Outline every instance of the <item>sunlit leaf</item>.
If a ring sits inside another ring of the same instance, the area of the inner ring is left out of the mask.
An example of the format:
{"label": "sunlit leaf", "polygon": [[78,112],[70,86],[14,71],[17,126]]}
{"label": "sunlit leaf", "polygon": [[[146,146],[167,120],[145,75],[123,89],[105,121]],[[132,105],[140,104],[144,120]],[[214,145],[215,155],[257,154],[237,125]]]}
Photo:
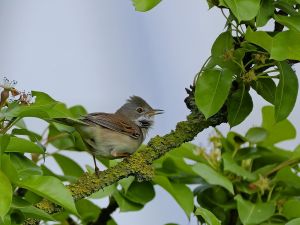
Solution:
{"label": "sunlit leaf", "polygon": [[266,106],[262,108],[262,127],[266,129],[268,133],[268,137],[264,140],[263,144],[267,146],[270,145],[286,140],[292,139],[296,137],[296,130],[292,123],[285,119],[277,123],[276,124],[274,112],[274,107],[270,106]]}
{"label": "sunlit leaf", "polygon": [[[43,154],[45,150],[36,144],[28,140],[16,137],[10,137],[10,141],[5,151],[6,152],[14,152],[27,153],[25,152],[32,153],[36,153]],[[1,136],[0,138],[0,143],[1,141]]]}
{"label": "sunlit leaf", "polygon": [[300,22],[300,17],[299,15],[295,16],[288,16],[276,15],[275,13],[274,17],[276,21],[286,26],[292,30],[294,30],[300,32],[300,25],[299,20]]}
{"label": "sunlit leaf", "polygon": [[20,180],[17,184],[21,187],[22,187],[31,191],[43,197],[44,197],[57,204],[60,205],[74,214],[78,215],[75,205],[74,201],[70,192],[63,184],[61,181],[54,177],[47,176],[31,175],[33,176],[29,176],[25,179]]}
{"label": "sunlit leaf", "polygon": [[12,201],[12,197],[13,193],[11,184],[9,180],[5,174],[0,170],[0,208],[0,217],[4,217],[9,210],[11,206]]}
{"label": "sunlit leaf", "polygon": [[195,214],[196,215],[200,215],[205,221],[207,225],[221,225],[221,222],[213,213],[206,209],[202,207],[200,207],[196,209]]}
{"label": "sunlit leaf", "polygon": [[258,13],[256,17],[256,25],[257,27],[261,27],[265,25],[269,20],[270,18],[271,20],[273,13],[274,15],[274,8],[273,1],[271,0],[262,0],[260,4],[260,5]]}
{"label": "sunlit leaf", "polygon": [[160,0],[132,0],[132,2],[134,6],[136,11],[144,12],[149,10],[153,8],[162,1]]}

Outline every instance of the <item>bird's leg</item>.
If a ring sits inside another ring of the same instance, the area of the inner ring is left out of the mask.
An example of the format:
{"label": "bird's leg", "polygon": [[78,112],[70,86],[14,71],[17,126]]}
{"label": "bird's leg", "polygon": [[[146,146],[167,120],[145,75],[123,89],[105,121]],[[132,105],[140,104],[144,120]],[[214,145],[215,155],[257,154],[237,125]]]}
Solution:
{"label": "bird's leg", "polygon": [[98,176],[99,175],[99,171],[100,171],[98,167],[97,166],[96,159],[94,155],[93,156],[94,166],[95,170],[95,174]]}

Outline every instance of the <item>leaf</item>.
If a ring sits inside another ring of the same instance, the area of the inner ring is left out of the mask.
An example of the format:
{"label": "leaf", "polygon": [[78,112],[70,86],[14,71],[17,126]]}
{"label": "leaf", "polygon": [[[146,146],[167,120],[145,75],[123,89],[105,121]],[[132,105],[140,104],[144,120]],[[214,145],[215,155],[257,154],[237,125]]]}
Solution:
{"label": "leaf", "polygon": [[11,207],[15,209],[18,209],[27,217],[44,220],[55,220],[52,216],[44,211],[33,206],[28,202],[21,198],[16,196],[14,196]]}
{"label": "leaf", "polygon": [[244,200],[241,196],[242,195],[238,195],[234,198],[237,202],[238,213],[241,220],[243,224],[257,224],[262,222],[266,220],[272,216],[275,212],[275,204],[274,202],[270,202],[262,203],[264,202],[253,203],[249,201]]}
{"label": "leaf", "polygon": [[2,157],[4,154],[10,141],[10,135],[6,134],[4,134],[2,135],[1,133],[0,138],[0,168],[1,170]]}
{"label": "leaf", "polygon": [[260,5],[260,0],[224,0],[226,4],[230,9],[239,22],[243,21],[247,21],[253,19],[258,13]]}
{"label": "leaf", "polygon": [[189,218],[193,210],[194,206],[193,199],[193,194],[189,188],[186,185],[178,183],[172,183],[167,177],[161,176],[156,176],[153,178],[153,182],[160,185],[162,187],[168,192],[169,192],[176,201],[179,204]]}
{"label": "leaf", "polygon": [[210,184],[217,185],[221,186],[228,190],[230,193],[234,194],[233,186],[230,180],[226,177],[214,170],[212,168],[205,164],[202,163],[198,163],[193,166],[193,170],[200,176],[208,183]]}
{"label": "leaf", "polygon": [[264,140],[263,144],[267,146],[270,145],[283,141],[293,139],[296,137],[296,130],[292,123],[285,119],[277,123],[276,124],[274,113],[274,107],[270,106],[266,106],[262,108],[262,127],[266,129],[268,133],[268,137]]}
{"label": "leaf", "polygon": [[267,138],[268,134],[268,133],[264,128],[258,127],[252,127],[254,128],[250,128],[247,132],[245,137],[249,140],[249,142],[256,144],[263,141]]}
{"label": "leaf", "polygon": [[41,135],[38,134],[34,132],[27,129],[18,129],[16,128],[12,130],[11,134],[14,135],[24,135],[29,137],[32,142],[39,141],[42,139]]}
{"label": "leaf", "polygon": [[256,31],[254,32],[249,26],[246,31],[245,38],[248,41],[261,47],[266,50],[270,53],[271,53],[272,48],[273,38],[266,33],[265,31]]}
{"label": "leaf", "polygon": [[245,91],[245,86],[243,85],[241,89],[239,89],[231,95],[228,101],[228,114],[227,118],[229,123],[231,127],[235,126],[241,123],[251,112],[253,108],[253,104],[252,99],[250,95],[246,89]]}
{"label": "leaf", "polygon": [[81,220],[88,223],[89,222],[95,221],[100,214],[101,213],[101,209],[96,205],[90,201],[86,199],[81,199],[77,201],[76,202],[76,207],[80,216],[81,216]]}
{"label": "leaf", "polygon": [[153,8],[162,1],[160,0],[132,0],[132,2],[134,6],[136,11],[145,12]]}
{"label": "leaf", "polygon": [[17,171],[12,162],[10,159],[10,155],[8,154],[3,154],[2,157],[1,162],[1,166],[0,168],[3,172],[9,179],[12,183],[15,183],[19,178]]}
{"label": "leaf", "polygon": [[297,219],[294,219],[285,224],[286,225],[299,225],[300,223],[300,218],[295,218]]}
{"label": "leaf", "polygon": [[211,51],[211,53],[212,57],[216,59],[220,59],[224,58],[224,54],[229,51],[233,49],[234,49],[234,40],[232,36],[231,32],[227,31],[228,32],[224,32],[219,35],[213,44]]}
{"label": "leaf", "polygon": [[133,202],[138,203],[143,205],[150,201],[154,198],[155,194],[155,192],[153,186],[150,182],[146,182],[146,181],[144,182],[133,182],[130,186],[126,192],[125,197]]}
{"label": "leaf", "polygon": [[276,86],[275,82],[271,79],[257,79],[256,81],[251,84],[251,86],[255,91],[267,101],[272,104],[274,104],[276,88]]}
{"label": "leaf", "polygon": [[134,182],[135,178],[134,176],[130,176],[122,179],[118,182],[122,187],[122,188],[126,195],[127,191],[133,182]]}
{"label": "leaf", "polygon": [[295,16],[288,16],[276,15],[275,13],[274,18],[275,20],[285,26],[292,30],[294,30],[300,32],[300,17],[299,15]]}
{"label": "leaf", "polygon": [[25,179],[21,180],[17,183],[19,186],[29,190],[43,197],[48,199],[53,202],[63,207],[72,213],[76,215],[78,215],[75,205],[74,201],[70,192],[63,184],[60,180],[54,177],[49,176],[45,176],[34,175],[30,176],[29,176]]}
{"label": "leaf", "polygon": [[223,70],[214,69],[210,70],[205,70],[197,80],[195,94],[195,100],[198,107],[200,111],[204,114],[206,118],[208,118],[218,112],[223,105],[228,95],[231,85],[233,73],[226,69]]}
{"label": "leaf", "polygon": [[56,161],[59,165],[63,172],[65,176],[69,176],[78,177],[84,173],[83,169],[74,161],[70,158],[60,154],[57,153],[52,155]]}
{"label": "leaf", "polygon": [[300,60],[300,41],[299,43],[300,35],[300,31],[289,30],[287,31],[279,32],[273,39],[273,44],[270,58],[278,61],[282,61],[286,59],[289,59]]}
{"label": "leaf", "polygon": [[3,218],[8,212],[11,206],[12,198],[13,193],[11,184],[9,180],[4,173],[0,170],[0,194],[0,219],[1,217]]}
{"label": "leaf", "polygon": [[196,208],[195,215],[200,215],[205,221],[207,225],[221,225],[221,221],[219,220],[218,219],[213,213],[206,209],[202,207],[198,207],[200,208]]}
{"label": "leaf", "polygon": [[[24,152],[32,153],[36,153],[43,154],[44,152],[43,148],[42,148],[34,143],[25,139],[20,138],[16,137],[10,137],[10,141],[5,151],[6,152],[15,152],[26,153]],[[0,138],[0,143],[1,141],[1,136]]]}
{"label": "leaf", "polygon": [[261,27],[265,25],[269,20],[270,18],[271,20],[273,13],[274,15],[274,10],[275,8],[272,0],[262,0],[260,4],[260,6],[256,19],[256,25],[257,27]]}
{"label": "leaf", "polygon": [[298,90],[298,81],[297,77],[295,73],[291,67],[287,62],[278,62],[278,64],[277,64],[280,74],[280,78],[279,83],[276,89],[274,106],[275,104],[275,118],[276,122],[278,122],[286,118],[290,113],[294,107],[297,98]]}
{"label": "leaf", "polygon": [[70,107],[69,110],[74,117],[75,118],[80,118],[82,116],[86,115],[87,113],[86,109],[82,106],[80,105],[77,105]]}
{"label": "leaf", "polygon": [[13,165],[18,174],[18,177],[23,178],[25,178],[32,175],[42,175],[43,173],[40,167],[34,163],[29,159],[23,155],[19,154],[11,154],[10,157]]}
{"label": "leaf", "polygon": [[282,210],[282,214],[288,219],[296,218],[299,217],[300,219],[300,201],[298,199],[294,198],[292,199],[290,199],[284,203]]}
{"label": "leaf", "polygon": [[286,167],[278,171],[276,175],[273,180],[275,182],[282,182],[287,186],[293,187],[299,189],[300,189],[300,177],[292,171],[290,167]]}
{"label": "leaf", "polygon": [[248,171],[242,167],[237,164],[232,158],[231,153],[225,153],[221,155],[223,156],[222,157],[224,165],[224,171],[228,171],[232,172],[232,173],[242,177],[242,178],[247,180],[250,181],[255,181],[257,178],[258,177],[254,174]]}
{"label": "leaf", "polygon": [[143,208],[143,205],[141,204],[136,203],[131,201],[123,196],[123,194],[118,191],[117,191],[113,193],[113,196],[117,203],[119,207],[121,212],[135,211],[139,210]]}
{"label": "leaf", "polygon": [[103,188],[89,196],[89,198],[98,199],[112,195],[117,189],[115,184],[111,185],[110,185]]}

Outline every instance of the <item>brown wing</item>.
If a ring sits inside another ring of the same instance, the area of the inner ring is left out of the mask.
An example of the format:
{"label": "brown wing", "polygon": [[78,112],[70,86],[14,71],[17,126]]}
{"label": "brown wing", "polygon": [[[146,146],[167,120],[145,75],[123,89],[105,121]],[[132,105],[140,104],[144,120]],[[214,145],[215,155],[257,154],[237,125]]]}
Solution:
{"label": "brown wing", "polygon": [[104,127],[121,133],[129,136],[133,138],[137,139],[140,137],[141,133],[138,126],[119,115],[112,114],[106,113],[92,113],[85,116],[81,119],[82,121],[91,125],[99,125]]}

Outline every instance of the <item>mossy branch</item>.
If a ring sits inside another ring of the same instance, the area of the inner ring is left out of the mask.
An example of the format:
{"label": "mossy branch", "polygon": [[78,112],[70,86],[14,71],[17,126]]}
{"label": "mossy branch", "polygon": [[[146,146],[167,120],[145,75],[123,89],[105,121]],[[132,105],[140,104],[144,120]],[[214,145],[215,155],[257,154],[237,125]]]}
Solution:
{"label": "mossy branch", "polygon": [[[216,126],[227,121],[227,111],[225,106],[215,115],[206,120],[203,114],[199,112],[195,104],[194,97],[194,89],[192,86],[191,89],[186,89],[189,95],[185,100],[187,107],[191,110],[191,114],[188,116],[186,121],[177,122],[176,129],[171,131],[170,133],[163,136],[156,136],[149,141],[146,147],[138,151],[115,166],[100,172],[98,176],[94,174],[86,173],[81,176],[76,183],[67,186],[70,190],[75,201],[87,197],[101,189],[129,176],[135,176],[139,181],[146,180],[151,180],[154,174],[154,171],[152,165],[153,161],[159,158],[168,152],[186,142],[192,141],[198,133],[211,126]],[[61,211],[61,207],[45,199],[35,205],[47,213],[52,214]],[[30,219],[25,221],[25,224],[36,224],[40,221]]]}

